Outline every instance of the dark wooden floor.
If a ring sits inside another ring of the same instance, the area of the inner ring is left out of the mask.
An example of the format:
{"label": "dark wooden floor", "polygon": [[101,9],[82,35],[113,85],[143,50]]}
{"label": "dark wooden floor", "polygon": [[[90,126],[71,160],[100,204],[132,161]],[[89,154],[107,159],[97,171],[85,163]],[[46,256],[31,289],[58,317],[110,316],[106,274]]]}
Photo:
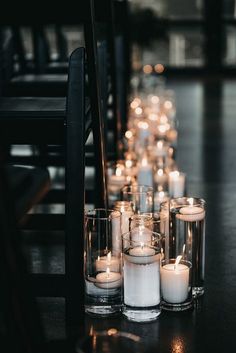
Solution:
{"label": "dark wooden floor", "polygon": [[[158,320],[148,324],[137,324],[128,322],[124,318],[104,320],[86,317],[86,328],[88,333],[91,326],[100,330],[112,327],[139,335],[147,352],[199,353],[210,352],[236,351],[236,342],[235,338],[236,326],[236,79],[206,78],[193,79],[167,79],[167,86],[175,91],[177,108],[177,117],[179,121],[179,134],[177,152],[177,161],[179,168],[187,174],[187,196],[196,196],[204,198],[207,204],[206,229],[206,273],[205,294],[193,311],[175,314],[162,312]],[[41,235],[37,239],[25,238],[25,250],[34,272],[51,272],[64,273],[64,241],[63,234],[55,234],[54,239],[42,239]],[[42,316],[48,339],[63,339],[66,335],[65,318],[65,304],[63,298],[39,298]]]}

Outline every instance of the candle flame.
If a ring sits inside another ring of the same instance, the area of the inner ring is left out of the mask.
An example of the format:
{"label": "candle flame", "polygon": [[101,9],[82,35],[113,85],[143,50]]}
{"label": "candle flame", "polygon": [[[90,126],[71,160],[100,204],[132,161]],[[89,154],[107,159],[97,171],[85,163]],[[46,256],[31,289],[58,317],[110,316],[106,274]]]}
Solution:
{"label": "candle flame", "polygon": [[121,176],[122,174],[121,168],[119,167],[117,167],[115,174],[116,172],[116,176]]}
{"label": "candle flame", "polygon": [[131,168],[133,163],[132,160],[126,160],[125,164],[127,168]]}
{"label": "candle flame", "polygon": [[164,174],[163,169],[158,169],[157,173],[159,177],[160,176],[163,176],[163,172]]}
{"label": "candle flame", "polygon": [[177,170],[172,172],[169,174],[175,178],[178,178],[180,174],[179,171],[178,172]]}
{"label": "candle flame", "polygon": [[194,202],[194,199],[192,198],[188,198],[187,200],[190,206],[193,206]]}
{"label": "candle flame", "polygon": [[164,107],[167,109],[171,109],[173,105],[171,101],[167,100],[166,102],[165,100]]}
{"label": "candle flame", "polygon": [[180,261],[182,257],[182,255],[178,255],[177,257],[174,265],[175,268],[175,270]]}
{"label": "candle flame", "polygon": [[143,121],[140,121],[138,124],[138,128],[141,129],[147,130],[149,126],[147,122]]}
{"label": "candle flame", "polygon": [[141,107],[137,107],[135,110],[135,112],[137,115],[141,115],[143,111]]}
{"label": "candle flame", "polygon": [[158,149],[162,149],[163,147],[163,141],[158,141],[157,143],[157,147]]}
{"label": "candle flame", "polygon": [[108,266],[106,270],[107,276],[107,278],[109,278],[110,272],[110,268]]}
{"label": "candle flame", "polygon": [[132,131],[128,130],[125,132],[125,136],[128,140],[129,139],[133,137],[133,135]]}
{"label": "candle flame", "polygon": [[93,336],[94,330],[93,325],[90,327],[89,336]]}
{"label": "candle flame", "polygon": [[141,164],[143,167],[148,166],[148,162],[147,158],[143,158]]}
{"label": "candle flame", "polygon": [[107,255],[107,261],[110,262],[111,260],[111,253],[110,251]]}
{"label": "candle flame", "polygon": [[100,261],[100,256],[98,256],[97,260]]}
{"label": "candle flame", "polygon": [[152,96],[151,101],[153,104],[158,104],[159,102],[159,97],[157,96]]}
{"label": "candle flame", "polygon": [[140,243],[141,249],[142,250],[143,250],[144,244],[143,242]]}

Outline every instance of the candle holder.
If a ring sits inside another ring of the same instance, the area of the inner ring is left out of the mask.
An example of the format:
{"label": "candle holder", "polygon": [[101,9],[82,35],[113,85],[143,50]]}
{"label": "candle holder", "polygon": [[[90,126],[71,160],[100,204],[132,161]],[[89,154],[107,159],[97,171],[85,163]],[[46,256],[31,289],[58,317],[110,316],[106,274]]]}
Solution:
{"label": "candle holder", "polygon": [[85,215],[85,248],[84,265],[85,287],[85,312],[94,315],[104,316],[116,313],[120,311],[121,301],[121,275],[120,256],[122,247],[121,240],[121,213],[115,210],[97,209],[88,211]]}
{"label": "candle holder", "polygon": [[192,264],[188,261],[180,260],[180,262],[176,263],[176,259],[163,259],[161,262],[161,267],[160,271],[161,279],[161,305],[162,309],[170,311],[184,311],[189,309],[193,307],[192,290],[191,280],[192,268]]}
{"label": "candle holder", "polygon": [[193,296],[198,297],[204,293],[205,254],[205,228],[206,202],[201,198],[183,197],[181,198],[175,198],[170,200],[169,207],[169,257],[175,257],[181,253],[183,254],[183,259],[191,262],[192,266],[192,278]]}
{"label": "candle holder", "polygon": [[153,211],[153,198],[154,196],[152,187],[146,185],[142,185],[134,184],[132,185],[128,185],[124,186],[121,190],[121,199],[124,201],[129,201],[131,204],[134,213],[142,214],[143,213],[152,213]]}
{"label": "candle holder", "polygon": [[114,210],[119,210],[117,211],[121,212],[121,234],[127,233],[130,229],[130,224],[131,218],[133,215],[133,210],[130,202],[128,201],[116,201],[114,205]]}
{"label": "candle holder", "polygon": [[169,172],[168,183],[168,190],[170,197],[174,198],[183,197],[185,194],[186,189],[185,185],[186,179],[186,174],[182,172],[175,170],[176,171]]}
{"label": "candle holder", "polygon": [[123,293],[122,314],[129,320],[139,322],[144,322],[156,320],[159,316],[161,312],[160,299],[160,268],[161,244],[160,235],[149,230],[148,234],[148,239],[145,240],[142,235],[139,241],[136,233],[135,235],[130,231],[122,236],[123,266]]}

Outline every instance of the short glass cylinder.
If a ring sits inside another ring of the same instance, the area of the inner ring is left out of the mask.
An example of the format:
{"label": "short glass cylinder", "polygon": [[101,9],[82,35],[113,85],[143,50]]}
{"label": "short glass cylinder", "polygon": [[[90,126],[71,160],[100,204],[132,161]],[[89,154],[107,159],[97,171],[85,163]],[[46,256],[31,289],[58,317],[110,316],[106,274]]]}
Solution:
{"label": "short glass cylinder", "polygon": [[180,198],[175,198],[170,200],[169,207],[169,228],[168,251],[165,251],[166,258],[176,257],[180,254],[183,253],[183,259],[191,262],[192,266],[192,278],[193,296],[198,297],[204,293],[205,256],[205,231],[206,209],[206,202],[202,198],[190,197],[184,197]]}
{"label": "short glass cylinder", "polygon": [[161,305],[162,309],[170,311],[182,311],[190,309],[193,305],[191,280],[192,266],[190,262],[182,260],[176,265],[176,259],[166,259],[161,261],[161,267],[160,271],[161,277]]}
{"label": "short glass cylinder", "polygon": [[121,213],[118,211],[100,208],[88,211],[85,215],[85,246],[84,267],[85,289],[85,312],[94,315],[104,316],[116,313],[120,311],[121,303],[121,255],[122,246],[121,237]]}
{"label": "short glass cylinder", "polygon": [[136,214],[147,213],[151,213],[153,212],[153,208],[154,192],[152,187],[144,185],[132,184],[134,185],[128,185],[124,186],[121,190],[121,197],[123,201],[129,201],[131,204],[134,213]]}
{"label": "short glass cylinder", "polygon": [[122,311],[123,315],[129,320],[137,322],[144,322],[156,320],[161,313],[160,298],[160,270],[161,244],[160,235],[149,230],[148,232],[140,234],[140,239],[135,232],[135,237],[132,231],[122,235],[123,274],[122,278],[123,280]]}

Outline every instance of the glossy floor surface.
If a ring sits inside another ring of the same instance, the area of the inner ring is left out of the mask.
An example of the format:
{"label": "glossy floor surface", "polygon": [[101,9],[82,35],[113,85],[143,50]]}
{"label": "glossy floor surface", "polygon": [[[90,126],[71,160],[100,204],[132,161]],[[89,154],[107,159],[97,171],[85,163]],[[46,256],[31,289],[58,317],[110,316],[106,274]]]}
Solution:
{"label": "glossy floor surface", "polygon": [[[205,198],[207,204],[206,223],[206,261],[205,294],[196,305],[192,311],[179,313],[162,312],[157,321],[151,323],[139,324],[130,322],[122,317],[110,319],[96,319],[86,316],[85,321],[85,329],[87,334],[92,327],[97,330],[113,328],[140,336],[140,347],[146,352],[200,353],[207,352],[235,352],[236,348],[235,334],[236,330],[236,80],[232,79],[210,78],[205,77],[196,79],[167,79],[167,86],[175,91],[179,134],[176,159],[180,169],[187,174],[187,195]],[[25,249],[31,264],[31,271],[36,272],[49,272],[64,273],[64,243],[63,234],[55,234],[54,239],[33,239],[26,236],[25,243]],[[63,298],[39,298],[42,317],[48,339],[62,339],[66,337],[65,317],[65,303]],[[81,335],[80,328],[75,328],[75,334]]]}

